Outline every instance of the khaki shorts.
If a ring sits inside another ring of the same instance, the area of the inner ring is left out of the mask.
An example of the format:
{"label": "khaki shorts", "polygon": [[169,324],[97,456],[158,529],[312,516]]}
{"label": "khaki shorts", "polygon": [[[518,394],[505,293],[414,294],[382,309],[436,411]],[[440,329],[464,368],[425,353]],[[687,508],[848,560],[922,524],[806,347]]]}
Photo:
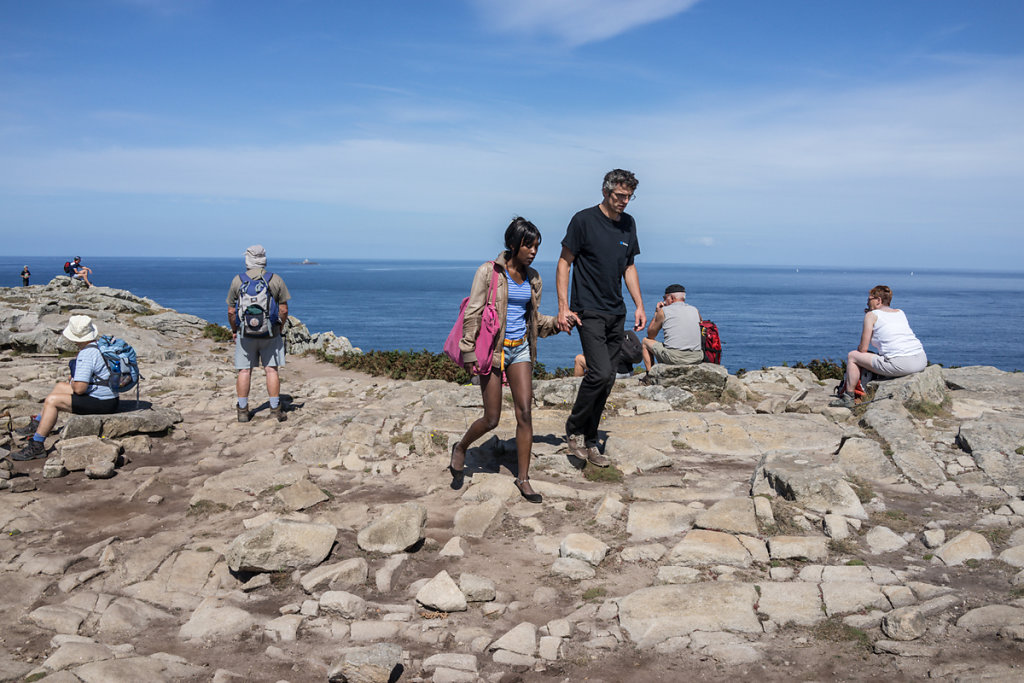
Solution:
{"label": "khaki shorts", "polygon": [[875,355],[872,359],[872,370],[875,374],[890,377],[899,377],[922,371],[927,367],[927,357],[924,351],[912,355],[893,357]]}
{"label": "khaki shorts", "polygon": [[260,338],[244,337],[240,332],[236,337],[236,345],[234,361],[236,370],[250,369],[261,366],[268,367],[285,367],[285,347],[283,338],[280,334],[269,338]]}
{"label": "khaki shorts", "polygon": [[660,363],[672,365],[689,365],[702,363],[704,359],[704,355],[702,350],[683,350],[666,347],[661,341],[654,340],[651,346],[654,358]]}

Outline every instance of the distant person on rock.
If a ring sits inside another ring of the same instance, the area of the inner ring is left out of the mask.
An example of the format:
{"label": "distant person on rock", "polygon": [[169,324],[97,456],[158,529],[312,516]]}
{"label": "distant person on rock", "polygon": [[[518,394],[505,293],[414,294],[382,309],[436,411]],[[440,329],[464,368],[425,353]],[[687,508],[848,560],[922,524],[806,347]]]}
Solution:
{"label": "distant person on rock", "polygon": [[280,401],[280,378],[278,368],[285,366],[285,348],[283,330],[287,321],[290,296],[287,286],[280,276],[266,271],[267,257],[263,245],[253,245],[246,249],[244,256],[246,271],[233,277],[227,298],[229,323],[235,343],[235,367],[238,371],[236,386],[237,399],[236,410],[237,422],[249,422],[252,416],[248,400],[250,390],[252,369],[260,365],[264,366],[271,413],[280,423],[286,420],[285,410]]}
{"label": "distant person on rock", "polygon": [[[655,360],[659,363],[673,365],[690,365],[702,363],[704,359],[700,324],[702,319],[697,308],[687,303],[685,287],[679,284],[671,284],[666,289],[662,301],[658,302],[656,313],[648,328],[647,337],[643,341],[643,358],[645,367],[648,372],[652,369]],[[664,343],[657,341],[656,337],[660,331],[664,331]]]}
{"label": "distant person on rock", "polygon": [[23,287],[29,286],[29,282],[31,274],[28,265],[25,265],[22,270],[20,275],[23,282]]}
{"label": "distant person on rock", "polygon": [[[632,172],[616,168],[605,175],[602,186],[603,199],[601,204],[578,211],[568,224],[556,270],[556,287],[558,298],[558,328],[565,332],[577,325],[586,367],[575,401],[565,425],[567,446],[572,455],[600,467],[607,467],[611,461],[598,450],[598,427],[608,397],[613,387],[622,343],[626,312],[622,291],[623,280],[636,307],[633,331],[640,332],[647,324],[634,257],[640,253],[634,219],[624,210],[634,196],[638,181]],[[569,294],[570,268],[572,277],[571,300]]]}
{"label": "distant person on rock", "polygon": [[[463,336],[459,344],[464,365],[474,374],[479,374],[485,414],[472,423],[460,441],[452,447],[449,468],[452,489],[459,489],[463,486],[466,452],[475,441],[498,426],[502,405],[502,375],[506,375],[511,393],[516,421],[517,470],[515,484],[524,499],[533,503],[542,503],[542,496],[532,488],[529,475],[533,440],[532,413],[532,381],[538,338],[558,333],[556,318],[539,313],[542,285],[540,274],[531,267],[541,242],[540,231],[529,221],[518,216],[510,224],[504,234],[505,249],[491,262],[484,263],[476,271],[464,315]],[[485,307],[492,298],[501,324],[496,346],[486,373],[479,373],[481,361],[476,354],[476,346]],[[495,285],[491,294],[492,279]]]}
{"label": "distant person on rock", "polygon": [[72,278],[83,281],[87,287],[91,287],[90,276],[92,274],[92,270],[81,263],[81,256],[76,256],[72,263]]}
{"label": "distant person on rock", "polygon": [[[904,312],[890,307],[893,294],[889,286],[879,285],[870,290],[865,312],[860,343],[857,349],[848,353],[845,381],[841,386],[841,396],[829,405],[850,408],[856,404],[856,392],[862,376],[862,369],[876,375],[888,377],[900,377],[924,370],[928,362],[923,346],[914,334]],[[869,345],[877,348],[877,354],[869,351]]]}
{"label": "distant person on rock", "polygon": [[30,423],[14,432],[21,436],[31,436],[28,445],[11,455],[12,459],[22,461],[46,457],[44,442],[55,424],[60,411],[76,414],[108,414],[117,412],[119,405],[119,395],[106,383],[110,378],[110,370],[95,342],[99,334],[89,315],[74,315],[70,319],[62,335],[77,346],[79,351],[75,359],[70,363],[71,373],[70,382],[59,382],[45,399],[42,411],[31,418]]}

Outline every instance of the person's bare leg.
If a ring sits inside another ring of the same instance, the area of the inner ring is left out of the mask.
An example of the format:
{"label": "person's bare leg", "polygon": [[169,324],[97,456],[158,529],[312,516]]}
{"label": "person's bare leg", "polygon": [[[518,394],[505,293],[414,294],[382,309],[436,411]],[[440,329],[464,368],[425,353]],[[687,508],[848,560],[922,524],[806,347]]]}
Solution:
{"label": "person's bare leg", "polygon": [[238,375],[236,381],[236,393],[239,398],[248,398],[250,390],[251,380],[251,369],[243,369],[238,371]]}
{"label": "person's bare leg", "polygon": [[585,356],[582,354],[577,354],[574,359],[574,366],[573,377],[581,377],[585,374],[586,370],[586,365]]}
{"label": "person's bare leg", "polygon": [[644,365],[647,372],[650,372],[653,366],[652,348],[654,340],[646,337],[642,342],[642,356]]}
{"label": "person's bare leg", "polygon": [[844,390],[849,394],[853,395],[861,377],[861,367],[871,370],[873,358],[876,354],[869,352],[862,352],[854,350],[848,353],[847,368],[847,385]]}
{"label": "person's bare leg", "polygon": [[500,418],[501,406],[501,394],[502,382],[500,369],[489,374],[480,376],[480,384],[484,408],[484,414],[472,423],[458,444],[453,448],[450,466],[459,471],[464,468],[466,452],[473,442],[497,426]]}
{"label": "person's bare leg", "polygon": [[529,471],[532,451],[533,433],[531,408],[532,404],[532,363],[524,362],[511,365],[505,370],[512,396],[517,424],[516,433],[517,459],[517,477],[522,483],[521,488],[524,494],[530,495],[535,493],[529,481]]}
{"label": "person's bare leg", "polygon": [[56,423],[59,411],[71,412],[71,397],[73,392],[71,384],[66,382],[62,382],[57,384],[44,401],[43,408],[40,413],[39,424],[35,433],[44,437],[48,435]]}
{"label": "person's bare leg", "polygon": [[279,397],[280,389],[280,378],[278,370],[276,366],[266,366],[265,369],[267,389],[269,397]]}

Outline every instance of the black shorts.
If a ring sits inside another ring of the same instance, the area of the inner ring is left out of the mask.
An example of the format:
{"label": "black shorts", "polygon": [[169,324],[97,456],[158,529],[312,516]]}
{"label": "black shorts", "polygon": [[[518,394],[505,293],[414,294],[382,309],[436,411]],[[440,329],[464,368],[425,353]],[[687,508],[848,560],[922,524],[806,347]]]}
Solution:
{"label": "black shorts", "polygon": [[119,396],[112,399],[97,399],[86,394],[77,394],[73,393],[71,399],[72,409],[71,413],[80,415],[99,414],[109,414],[117,412],[119,407]]}

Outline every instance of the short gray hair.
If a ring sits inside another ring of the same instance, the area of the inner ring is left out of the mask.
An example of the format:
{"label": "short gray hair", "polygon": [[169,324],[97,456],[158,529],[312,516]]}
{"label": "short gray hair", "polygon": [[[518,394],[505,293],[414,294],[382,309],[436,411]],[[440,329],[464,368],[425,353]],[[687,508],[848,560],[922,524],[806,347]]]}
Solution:
{"label": "short gray hair", "polygon": [[619,185],[624,185],[629,188],[630,192],[634,192],[638,184],[638,180],[632,172],[621,169],[615,169],[604,175],[603,190],[607,192],[611,192]]}

